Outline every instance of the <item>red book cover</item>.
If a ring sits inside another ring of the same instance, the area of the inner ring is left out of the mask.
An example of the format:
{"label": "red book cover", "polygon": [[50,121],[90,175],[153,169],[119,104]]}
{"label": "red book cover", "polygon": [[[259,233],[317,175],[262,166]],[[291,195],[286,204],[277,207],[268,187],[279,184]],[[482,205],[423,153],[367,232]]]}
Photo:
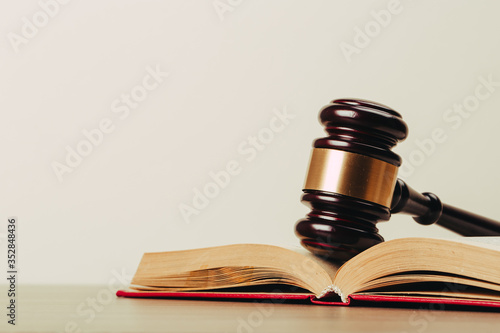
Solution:
{"label": "red book cover", "polygon": [[249,301],[253,300],[258,301],[269,300],[290,301],[299,303],[310,304],[334,306],[366,305],[388,306],[409,305],[434,304],[433,308],[438,309],[442,306],[456,306],[473,307],[500,308],[500,302],[495,301],[462,299],[403,296],[390,296],[354,294],[349,296],[346,303],[339,301],[318,300],[314,295],[306,294],[282,293],[284,294],[269,293],[203,292],[167,292],[145,291],[120,290],[115,294],[119,297],[140,298],[181,299],[204,300],[218,300]]}

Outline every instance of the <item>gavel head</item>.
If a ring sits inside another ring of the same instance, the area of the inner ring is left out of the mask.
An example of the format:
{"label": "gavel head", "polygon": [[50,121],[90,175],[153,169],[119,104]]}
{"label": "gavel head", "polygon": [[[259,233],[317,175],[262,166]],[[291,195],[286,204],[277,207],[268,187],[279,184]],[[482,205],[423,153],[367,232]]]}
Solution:
{"label": "gavel head", "polygon": [[298,221],[295,227],[296,234],[304,247],[315,254],[335,260],[345,261],[372,246],[384,241],[377,231],[376,223],[390,219],[390,206],[397,178],[397,171],[402,162],[400,157],[390,150],[399,142],[406,138],[408,129],[400,114],[389,107],[369,101],[353,99],[337,99],[324,107],[320,112],[320,121],[325,127],[328,136],[314,141],[310,163],[301,201],[312,210],[305,218]]}

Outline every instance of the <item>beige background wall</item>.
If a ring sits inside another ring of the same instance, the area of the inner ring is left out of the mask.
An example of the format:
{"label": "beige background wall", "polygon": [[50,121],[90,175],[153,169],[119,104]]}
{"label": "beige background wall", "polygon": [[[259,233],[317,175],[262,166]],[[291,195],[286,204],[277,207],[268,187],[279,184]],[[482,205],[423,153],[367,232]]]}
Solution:
{"label": "beige background wall", "polygon": [[[0,6],[0,143],[2,268],[5,260],[5,237],[7,216],[19,217],[19,283],[107,283],[117,271],[132,274],[143,252],[181,249],[241,242],[259,242],[293,247],[299,244],[293,233],[294,223],[308,211],[299,201],[312,141],[324,133],[317,120],[318,110],[332,99],[349,96],[375,100],[401,111],[410,128],[410,138],[396,149],[405,159],[404,177],[416,190],[436,192],[444,201],[498,219],[498,187],[500,100],[500,22],[498,1],[265,1],[261,0],[137,1],[78,1],[3,1]],[[420,227],[409,218],[397,217],[379,227],[386,239],[409,236],[447,236],[451,234],[436,227]],[[227,168],[232,173],[219,179],[219,186],[207,185],[211,197],[202,200],[195,194],[212,181],[212,176]]]}

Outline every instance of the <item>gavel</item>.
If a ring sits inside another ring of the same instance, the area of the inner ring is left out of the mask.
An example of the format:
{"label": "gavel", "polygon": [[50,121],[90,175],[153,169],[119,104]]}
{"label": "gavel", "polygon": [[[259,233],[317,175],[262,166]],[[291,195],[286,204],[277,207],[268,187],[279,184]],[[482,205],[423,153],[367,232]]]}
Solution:
{"label": "gavel", "polygon": [[345,261],[373,246],[384,241],[376,226],[378,222],[390,220],[391,214],[400,213],[411,215],[416,222],[425,225],[436,224],[464,236],[500,236],[500,223],[492,220],[443,203],[434,193],[418,193],[397,177],[397,171],[402,162],[401,157],[390,150],[398,143],[407,137],[408,129],[400,114],[387,106],[370,101],[357,99],[336,99],[320,110],[319,119],[329,136],[314,141],[309,167],[301,201],[312,210],[305,218],[298,221],[294,227],[303,247],[315,254],[336,261]]}

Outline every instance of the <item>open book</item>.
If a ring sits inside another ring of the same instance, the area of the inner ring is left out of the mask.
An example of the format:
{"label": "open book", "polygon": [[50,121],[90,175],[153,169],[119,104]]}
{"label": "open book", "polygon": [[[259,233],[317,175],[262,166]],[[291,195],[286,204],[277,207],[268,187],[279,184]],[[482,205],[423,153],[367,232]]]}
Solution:
{"label": "open book", "polygon": [[426,302],[438,302],[448,304],[464,304],[500,307],[500,251],[490,247],[453,241],[424,238],[402,238],[379,244],[363,252],[339,267],[333,263],[310,254],[303,254],[275,246],[251,244],[230,245],[201,249],[144,254],[128,291],[118,291],[117,296],[140,297],[246,298],[269,298],[310,299],[317,303],[338,302],[348,303],[352,300],[371,301]]}

